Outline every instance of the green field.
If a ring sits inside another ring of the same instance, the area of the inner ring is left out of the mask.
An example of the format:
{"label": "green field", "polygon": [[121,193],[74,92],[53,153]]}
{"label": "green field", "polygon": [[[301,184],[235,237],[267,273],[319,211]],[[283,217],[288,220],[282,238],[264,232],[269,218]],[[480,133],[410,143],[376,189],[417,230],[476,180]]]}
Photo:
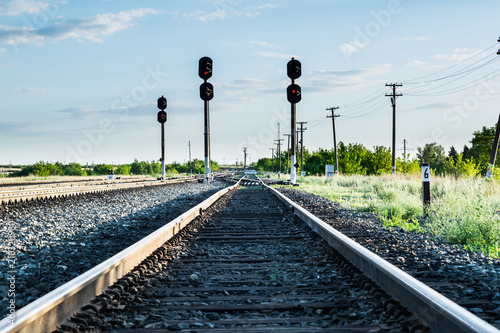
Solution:
{"label": "green field", "polygon": [[499,247],[500,227],[500,183],[496,181],[487,181],[483,178],[466,178],[456,179],[452,177],[432,177],[431,182],[431,205],[428,210],[429,216],[424,218],[422,198],[422,183],[420,177],[412,176],[337,176],[332,178],[320,177],[299,177],[300,188],[306,191],[339,203],[346,208],[371,212],[377,215],[386,227],[398,227],[417,232],[426,232],[440,236],[446,241],[462,245],[468,249],[481,251],[493,257],[500,257]]}

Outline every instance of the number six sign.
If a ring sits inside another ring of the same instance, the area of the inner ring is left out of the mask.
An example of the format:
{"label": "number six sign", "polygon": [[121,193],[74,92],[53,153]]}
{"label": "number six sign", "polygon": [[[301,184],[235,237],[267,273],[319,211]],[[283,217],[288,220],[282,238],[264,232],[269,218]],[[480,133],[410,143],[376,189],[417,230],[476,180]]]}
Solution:
{"label": "number six sign", "polygon": [[429,172],[429,164],[427,163],[423,163],[421,168],[422,172],[422,181],[424,182],[428,182],[430,181]]}
{"label": "number six sign", "polygon": [[431,199],[430,194],[430,174],[429,163],[423,163],[421,167],[422,172],[423,192],[424,217],[428,217],[428,208],[430,204]]}

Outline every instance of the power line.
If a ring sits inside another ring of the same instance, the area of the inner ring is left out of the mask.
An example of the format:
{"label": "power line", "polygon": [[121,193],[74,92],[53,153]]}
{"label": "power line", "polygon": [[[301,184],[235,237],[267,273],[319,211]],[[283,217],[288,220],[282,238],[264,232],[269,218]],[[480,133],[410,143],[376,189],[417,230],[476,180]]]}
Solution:
{"label": "power line", "polygon": [[494,44],[480,52],[455,64],[453,65],[433,73],[426,75],[402,82],[404,84],[414,84],[419,82],[413,82],[439,73],[441,73],[457,66],[483,53],[484,53],[494,47],[497,44]]}

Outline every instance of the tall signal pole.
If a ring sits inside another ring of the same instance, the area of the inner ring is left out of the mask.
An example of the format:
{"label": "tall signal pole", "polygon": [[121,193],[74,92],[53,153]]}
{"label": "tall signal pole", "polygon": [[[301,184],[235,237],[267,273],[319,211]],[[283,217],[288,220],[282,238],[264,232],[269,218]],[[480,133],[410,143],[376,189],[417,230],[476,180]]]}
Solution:
{"label": "tall signal pole", "polygon": [[390,94],[385,94],[386,97],[391,97],[391,101],[393,110],[393,117],[392,138],[392,175],[395,175],[396,171],[396,137],[396,98],[402,96],[402,94],[396,94],[396,88],[402,86],[402,84],[397,84],[393,83],[389,84],[386,83],[385,86],[392,87],[392,93]]}
{"label": "tall signal pole", "polygon": [[295,80],[301,76],[301,63],[297,60],[293,58],[287,63],[287,75],[291,80],[291,84],[287,88],[287,99],[291,105],[291,140],[292,144],[291,161],[291,167],[290,178],[291,184],[295,185],[297,182],[297,173],[296,175],[297,168],[297,164],[295,160],[295,156],[296,124],[296,105],[301,99],[301,88],[299,85],[295,84]]}
{"label": "tall signal pole", "polygon": [[164,123],[165,123],[167,119],[167,115],[165,111],[164,111],[167,107],[167,102],[166,98],[162,95],[157,101],[157,105],[160,110],[157,115],[157,119],[158,121],[161,125],[161,155],[162,153],[161,160],[162,164],[161,165],[161,179],[165,181],[165,136]]}
{"label": "tall signal pole", "polygon": [[297,122],[297,124],[300,124],[300,130],[298,128],[297,131],[300,131],[301,134],[300,142],[301,146],[301,163],[300,167],[301,175],[303,170],[304,172],[303,157],[303,150],[304,146],[303,139],[303,132],[308,129],[303,127],[304,124],[307,124],[307,122]]}
{"label": "tall signal pole", "polygon": [[338,175],[339,172],[338,167],[337,147],[336,138],[335,123],[335,119],[336,117],[340,117],[340,115],[335,115],[334,112],[335,110],[339,109],[338,105],[337,107],[331,107],[326,109],[327,111],[331,111],[331,116],[327,116],[327,118],[331,118],[332,120],[333,134],[334,146],[334,150],[335,170],[335,175]]}
{"label": "tall signal pole", "polygon": [[204,160],[205,164],[204,169],[204,184],[211,184],[211,176],[210,153],[210,133],[209,110],[209,101],[213,98],[214,94],[213,85],[207,81],[212,75],[213,62],[211,58],[207,57],[202,57],[199,61],[198,76],[205,81],[200,86],[200,97],[204,102],[204,139],[205,143],[204,148]]}
{"label": "tall signal pole", "polygon": [[290,145],[290,136],[292,135],[288,134],[283,134],[283,135],[288,137],[287,150],[287,160],[286,169],[286,173],[289,174],[289,161]]}

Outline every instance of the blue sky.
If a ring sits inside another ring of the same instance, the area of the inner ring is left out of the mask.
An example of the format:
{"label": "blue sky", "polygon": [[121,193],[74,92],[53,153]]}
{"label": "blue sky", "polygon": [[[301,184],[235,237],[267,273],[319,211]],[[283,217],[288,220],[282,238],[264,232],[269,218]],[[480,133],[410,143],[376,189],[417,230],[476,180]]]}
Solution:
{"label": "blue sky", "polygon": [[392,111],[386,83],[404,83],[396,92],[404,94],[397,99],[397,149],[402,149],[404,138],[413,156],[417,147],[436,141],[447,149],[453,144],[459,151],[471,139],[473,131],[496,123],[500,109],[500,56],[496,55],[500,33],[500,2],[491,0],[476,1],[382,0],[251,1],[247,0],[130,1],[13,0],[0,2],[0,163],[33,163],[40,160],[87,163],[130,163],[133,159],[152,160],[160,158],[160,126],[156,120],[156,99],[164,94],[168,101],[166,131],[166,161],[187,162],[189,140],[193,158],[203,159],[203,102],[199,97],[198,59],[206,55],[213,59],[214,98],[210,103],[212,158],[224,164],[243,159],[242,147],[247,147],[251,161],[270,156],[280,122],[281,138],[290,131],[290,105],[286,99],[286,64],[292,56],[302,62],[302,76],[295,82],[302,86],[302,100],[297,106],[297,120],[308,122],[304,138],[306,148],[313,150],[333,147],[331,119],[327,119],[327,107],[338,106],[336,122],[337,140],[346,143],[360,143],[371,149],[375,145],[391,146]]}

